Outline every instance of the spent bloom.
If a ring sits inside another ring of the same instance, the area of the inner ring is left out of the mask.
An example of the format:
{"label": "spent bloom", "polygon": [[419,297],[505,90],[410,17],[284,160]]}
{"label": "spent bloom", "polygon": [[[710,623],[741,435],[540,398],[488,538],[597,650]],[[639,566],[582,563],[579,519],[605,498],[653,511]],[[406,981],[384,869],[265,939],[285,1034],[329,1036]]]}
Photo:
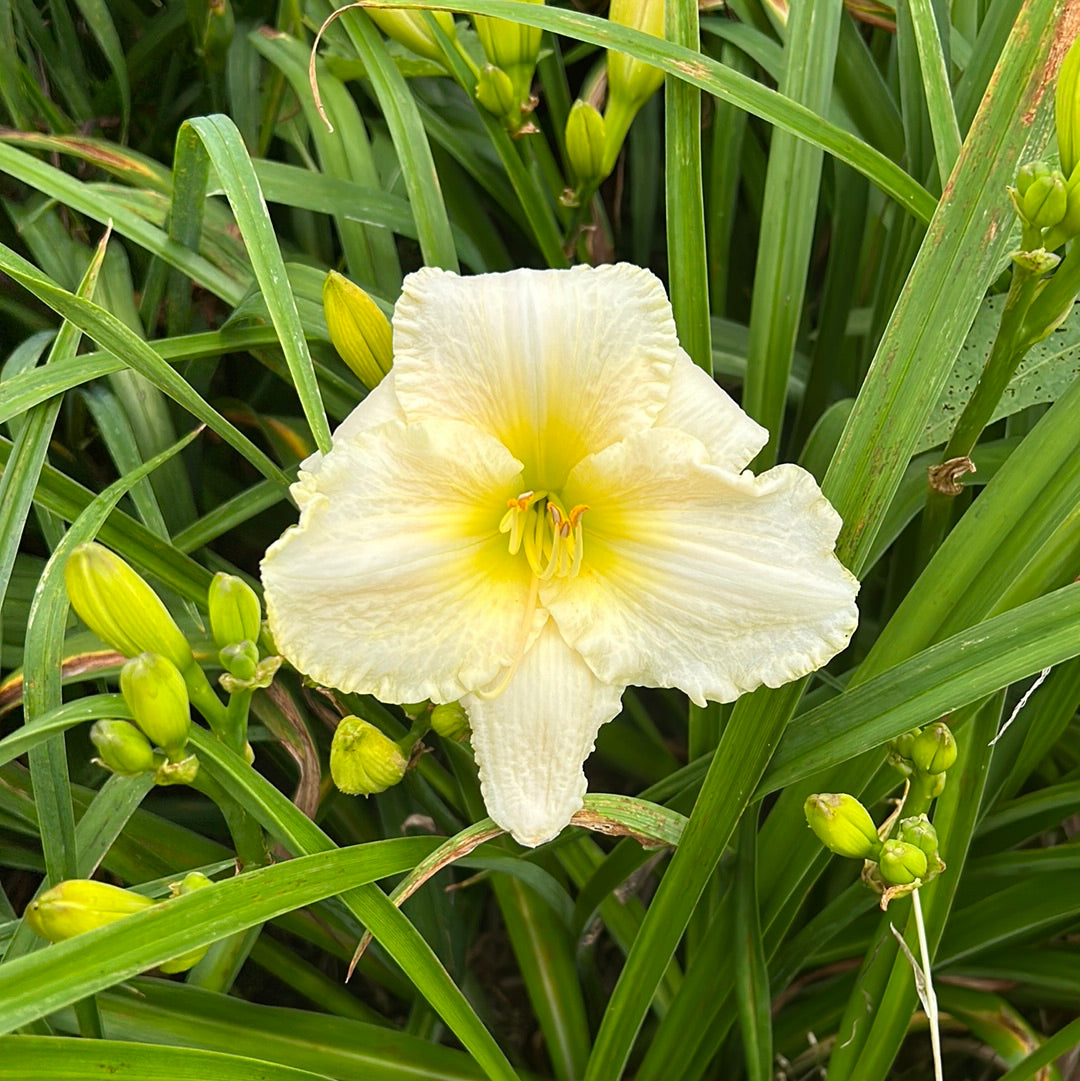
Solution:
{"label": "spent bloom", "polygon": [[556,835],[581,806],[586,784],[582,769],[601,725],[616,716],[627,684],[681,688],[694,702],[729,701],[761,685],[778,686],[819,668],[846,645],[855,626],[857,582],[832,554],[841,521],[806,471],[784,464],[756,477],[744,469],[768,437],[679,347],[670,305],[659,281],[645,269],[618,265],[460,277],[429,268],[408,277],[394,315],[393,370],[336,431],[331,452],[307,459],[294,489],[301,521],[271,547],[262,564],[269,626],[282,655],[319,683],[397,703],[461,701],[467,709],[486,807],[493,820],[524,844],[537,845]]}

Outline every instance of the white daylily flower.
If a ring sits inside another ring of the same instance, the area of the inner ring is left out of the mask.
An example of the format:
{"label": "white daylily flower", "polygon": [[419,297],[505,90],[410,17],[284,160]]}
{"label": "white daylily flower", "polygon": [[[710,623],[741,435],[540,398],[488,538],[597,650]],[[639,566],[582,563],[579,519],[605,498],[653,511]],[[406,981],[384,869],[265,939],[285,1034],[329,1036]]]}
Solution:
{"label": "white daylily flower", "polygon": [[556,835],[580,806],[587,785],[582,769],[600,726],[617,714],[626,684],[682,688],[695,702],[728,701],[762,684],[775,687],[817,669],[846,645],[855,627],[857,582],[832,554],[841,521],[807,472],[785,464],[756,477],[743,470],[768,437],[679,347],[670,306],[660,282],[646,270],[621,265],[554,271],[525,270],[466,278],[429,268],[407,277],[393,321],[394,363],[390,374],[337,429],[331,452],[306,460],[294,489],[301,520],[269,549],[262,566],[269,622],[278,648],[297,668],[323,684],[393,702],[462,700],[469,713],[485,802],[491,817],[524,845],[537,845]]}

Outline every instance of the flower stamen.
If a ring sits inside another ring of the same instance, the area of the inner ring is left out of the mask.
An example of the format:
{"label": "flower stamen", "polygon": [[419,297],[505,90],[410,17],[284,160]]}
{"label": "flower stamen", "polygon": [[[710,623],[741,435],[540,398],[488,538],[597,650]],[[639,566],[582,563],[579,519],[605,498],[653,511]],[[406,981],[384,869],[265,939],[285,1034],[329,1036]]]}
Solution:
{"label": "flower stamen", "polygon": [[507,501],[507,509],[500,521],[499,531],[509,535],[508,551],[515,556],[522,548],[535,577],[545,581],[555,577],[574,577],[579,573],[583,554],[583,532],[581,520],[588,506],[580,503],[567,512],[550,492],[529,490]]}

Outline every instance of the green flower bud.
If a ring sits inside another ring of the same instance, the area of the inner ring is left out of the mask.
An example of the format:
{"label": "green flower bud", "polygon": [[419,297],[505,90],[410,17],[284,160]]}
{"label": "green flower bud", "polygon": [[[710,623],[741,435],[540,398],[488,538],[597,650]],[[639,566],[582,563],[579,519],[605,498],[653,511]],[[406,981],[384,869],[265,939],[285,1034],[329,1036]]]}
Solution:
{"label": "green flower bud", "polygon": [[258,650],[253,641],[238,641],[220,650],[219,659],[222,665],[229,674],[236,679],[245,682],[249,682],[255,679],[258,669],[259,655]]}
{"label": "green flower bud", "polygon": [[170,758],[177,757],[186,745],[191,724],[188,694],[184,679],[174,664],[160,655],[144,653],[123,665],[120,677],[121,690],[140,728],[154,744],[164,749]]}
{"label": "green flower bud", "polygon": [[599,112],[591,105],[578,99],[571,108],[566,125],[565,140],[568,163],[573,175],[581,187],[594,187],[607,175],[604,171],[605,147],[605,121]]}
{"label": "green flower bud", "polygon": [[[609,50],[607,58],[608,97],[623,98],[630,104],[634,113],[663,84],[664,72],[624,53]],[[660,38],[664,37],[665,0],[610,0],[609,19],[614,23],[635,29]]]}
{"label": "green flower bud", "polygon": [[928,863],[926,854],[914,844],[893,840],[884,843],[878,861],[879,870],[882,880],[889,885],[902,886],[912,884],[926,874]]}
{"label": "green flower bud", "polygon": [[[161,972],[168,974],[173,974],[185,971],[193,967],[205,956],[209,949],[209,945],[204,945],[193,949],[158,966]],[[182,881],[170,884],[170,898],[182,896],[214,884],[212,880],[200,872],[190,872]]]}
{"label": "green flower bud", "polygon": [[213,885],[213,880],[201,872],[194,871],[188,873],[181,881],[170,885],[170,897],[182,896]]}
{"label": "green flower bud", "polygon": [[434,706],[430,716],[430,726],[440,737],[456,740],[463,738],[469,731],[469,722],[467,713],[458,701]]}
{"label": "green flower bud", "polygon": [[520,100],[517,96],[509,76],[498,67],[488,64],[481,70],[476,87],[476,97],[480,104],[491,114],[505,121],[511,126],[515,126],[514,122],[520,118]]}
{"label": "green flower bud", "polygon": [[67,880],[43,892],[27,906],[23,916],[31,930],[40,937],[52,942],[59,942],[105,925],[144,909],[155,903],[152,899],[105,883],[92,880]]}
{"label": "green flower bud", "polygon": [[134,776],[157,769],[160,761],[144,734],[129,722],[121,720],[99,720],[91,727],[90,737],[99,755],[94,761],[119,776]]}
{"label": "green flower bud", "polygon": [[1068,203],[1065,180],[1061,173],[1055,171],[1048,175],[1041,176],[1033,180],[1026,192],[1019,200],[1021,217],[1035,228],[1049,228],[1059,224],[1065,215]]}
{"label": "green flower bud", "polygon": [[209,616],[213,638],[219,649],[244,641],[257,641],[261,626],[261,607],[257,594],[240,577],[224,573],[219,573],[214,576],[209,589],[208,598]]}
{"label": "green flower bud", "polygon": [[1060,69],[1055,89],[1055,119],[1060,162],[1062,171],[1066,177],[1071,177],[1080,161],[1080,40],[1073,42],[1065,57]]}
{"label": "green flower bud", "polygon": [[338,789],[349,795],[370,795],[384,791],[400,782],[405,773],[408,763],[398,746],[373,725],[353,715],[342,719],[334,733],[330,756],[331,775]]}
{"label": "green flower bud", "polygon": [[77,614],[98,637],[124,656],[133,657],[145,651],[161,654],[182,670],[193,665],[193,657],[190,645],[161,601],[151,588],[126,562],[109,550],[95,543],[77,546],[65,565],[65,579],[68,596]]}
{"label": "green flower bud", "polygon": [[[422,15],[415,12],[378,10],[369,8],[366,13],[386,35],[417,54],[438,63],[442,63],[443,53]],[[434,17],[446,34],[453,40],[456,34],[452,15],[447,12],[434,12]]]}
{"label": "green flower bud", "polygon": [[922,814],[916,817],[906,818],[900,821],[898,829],[898,839],[919,848],[926,856],[930,865],[936,862],[938,858],[939,842],[936,830],[926,815]]}
{"label": "green flower bud", "polygon": [[1021,198],[1025,196],[1034,181],[1041,178],[1051,176],[1054,170],[1044,161],[1026,163],[1019,169],[1016,176],[1016,191]]}
{"label": "green flower bud", "polygon": [[836,854],[850,858],[861,859],[873,858],[881,848],[881,843],[872,819],[860,802],[850,794],[817,794],[809,796],[804,804],[804,813],[809,826],[825,846]]}
{"label": "green flower bud", "polygon": [[324,312],[333,345],[346,364],[369,390],[373,389],[390,370],[392,362],[392,333],[389,321],[369,295],[344,276],[331,270],[325,279],[322,296]]}
{"label": "green flower bud", "polygon": [[[532,79],[541,45],[542,30],[504,19],[473,15],[475,28],[486,58],[490,63],[506,72],[511,80],[519,103],[526,101],[530,94]],[[529,0],[534,3],[542,4],[545,0]]]}
{"label": "green flower bud", "polygon": [[937,774],[943,773],[955,763],[957,755],[957,746],[955,738],[947,725],[942,722],[936,722],[924,728],[914,740],[911,747],[911,758],[914,764],[922,773]]}

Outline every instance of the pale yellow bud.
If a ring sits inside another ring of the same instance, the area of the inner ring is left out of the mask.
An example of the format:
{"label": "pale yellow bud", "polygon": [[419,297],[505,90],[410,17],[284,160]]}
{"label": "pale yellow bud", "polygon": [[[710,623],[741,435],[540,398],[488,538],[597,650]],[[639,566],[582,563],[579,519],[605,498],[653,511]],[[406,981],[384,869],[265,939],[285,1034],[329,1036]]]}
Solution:
{"label": "pale yellow bud", "polygon": [[28,925],[35,934],[52,942],[58,942],[95,929],[149,907],[154,903],[152,899],[105,883],[92,880],[67,880],[43,892],[26,907],[24,917]]}
{"label": "pale yellow bud", "polygon": [[400,782],[407,768],[407,760],[397,745],[373,725],[355,716],[349,716],[342,719],[334,733],[330,757],[331,776],[339,790],[350,795],[370,795],[384,791]]}
{"label": "pale yellow bud", "polygon": [[123,559],[101,545],[90,543],[78,546],[71,554],[65,566],[65,583],[71,604],[84,623],[109,646],[127,657],[133,657],[145,651],[157,653],[167,658],[182,671],[194,664],[190,645],[155,592]]}
{"label": "pale yellow bud", "polygon": [[347,365],[369,390],[373,389],[392,368],[392,333],[389,321],[368,294],[348,279],[335,271],[330,271],[325,280],[322,295],[324,312],[333,345]]}

